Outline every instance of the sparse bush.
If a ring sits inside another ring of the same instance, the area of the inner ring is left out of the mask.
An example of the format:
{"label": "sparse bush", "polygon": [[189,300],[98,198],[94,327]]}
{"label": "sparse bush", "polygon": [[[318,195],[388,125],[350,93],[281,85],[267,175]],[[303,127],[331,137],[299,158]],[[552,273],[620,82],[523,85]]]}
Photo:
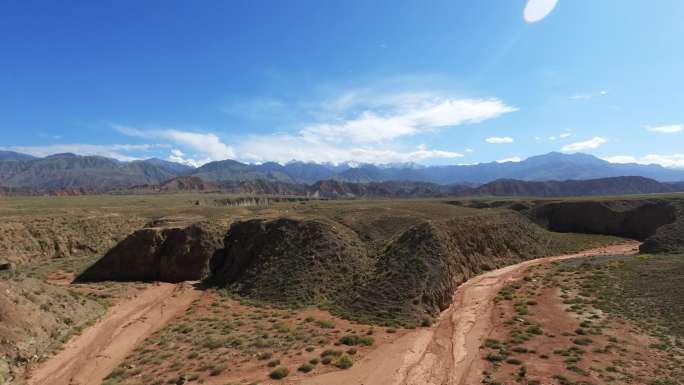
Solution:
{"label": "sparse bush", "polygon": [[307,373],[313,370],[314,366],[308,363],[303,363],[305,364],[300,365],[297,370],[302,372]]}
{"label": "sparse bush", "polygon": [[347,355],[341,355],[337,361],[336,360],[335,366],[341,369],[346,369],[350,368],[353,364],[353,362],[351,358]]}
{"label": "sparse bush", "polygon": [[285,367],[279,367],[269,373],[269,377],[272,379],[276,379],[277,380],[282,379],[288,376],[289,372],[289,370]]}
{"label": "sparse bush", "polygon": [[268,367],[275,367],[280,364],[280,360],[279,359],[276,359],[269,361],[267,364]]}

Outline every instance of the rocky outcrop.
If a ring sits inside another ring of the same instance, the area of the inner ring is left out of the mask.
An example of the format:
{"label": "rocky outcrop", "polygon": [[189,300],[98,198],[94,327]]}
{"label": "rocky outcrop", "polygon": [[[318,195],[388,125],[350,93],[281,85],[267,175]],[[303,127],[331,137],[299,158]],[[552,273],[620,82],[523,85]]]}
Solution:
{"label": "rocky outcrop", "polygon": [[516,263],[526,259],[559,253],[565,250],[563,243],[519,214],[512,213],[497,215],[454,219],[449,221],[427,222],[412,227],[388,245],[377,261],[372,278],[363,286],[358,289],[352,298],[340,307],[360,321],[383,322],[389,320],[410,321],[425,317],[433,317],[450,305],[456,287],[478,273]]}
{"label": "rocky outcrop", "polygon": [[156,281],[177,282],[189,280],[200,280],[206,278],[210,271],[210,266],[213,258],[221,253],[224,228],[208,224],[196,224],[183,228],[169,228],[163,229],[149,228],[136,231],[118,244],[99,260],[78,277],[77,281]]}
{"label": "rocky outcrop", "polygon": [[214,283],[231,289],[244,296],[284,304],[308,305],[338,300],[341,296],[346,296],[353,287],[364,279],[370,267],[370,263],[363,245],[355,234],[340,224],[316,220],[283,218],[275,220],[264,220],[258,219],[235,223],[231,227],[225,239],[225,248],[223,260],[212,267]]}
{"label": "rocky outcrop", "polygon": [[643,240],[656,233],[657,229],[676,220],[676,209],[670,202],[653,200],[654,201],[567,201],[542,204],[532,209],[529,213],[530,217],[537,223],[553,231],[601,234],[612,235]]}

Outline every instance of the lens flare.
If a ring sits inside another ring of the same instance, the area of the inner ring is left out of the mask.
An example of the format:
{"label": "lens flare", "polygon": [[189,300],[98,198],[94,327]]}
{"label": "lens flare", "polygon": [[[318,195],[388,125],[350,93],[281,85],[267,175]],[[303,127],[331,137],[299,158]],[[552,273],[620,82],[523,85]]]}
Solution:
{"label": "lens flare", "polygon": [[557,4],[557,0],[528,0],[528,1],[525,7],[523,16],[526,22],[531,23],[540,21],[550,14],[553,10]]}

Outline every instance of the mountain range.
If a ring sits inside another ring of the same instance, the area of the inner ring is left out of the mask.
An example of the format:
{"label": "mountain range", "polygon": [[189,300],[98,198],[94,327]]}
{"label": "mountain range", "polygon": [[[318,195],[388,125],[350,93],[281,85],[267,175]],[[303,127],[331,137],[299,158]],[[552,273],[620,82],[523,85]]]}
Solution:
{"label": "mountain range", "polygon": [[[71,154],[57,154],[42,158],[8,151],[0,151],[0,191],[43,193],[95,193],[130,188],[134,186],[161,186],[166,182],[182,176],[198,177],[203,183],[215,184],[224,186],[249,181],[274,182],[290,185],[302,184],[311,185],[321,181],[360,184],[394,182],[415,182],[414,186],[457,185],[457,189],[470,188],[497,181],[497,187],[490,185],[491,191],[506,191],[512,194],[522,187],[515,187],[518,182],[546,182],[541,184],[526,184],[522,191],[536,190],[538,194],[554,194],[572,190],[572,181],[630,176],[649,178],[655,182],[675,182],[684,181],[684,169],[671,169],[657,165],[623,164],[611,163],[590,155],[578,153],[574,154],[552,153],[531,157],[520,162],[484,163],[472,165],[426,166],[411,164],[378,165],[345,163],[340,165],[309,163],[293,161],[284,165],[273,162],[258,164],[247,164],[232,160],[214,161],[197,168],[156,158],[128,162],[97,156],[83,156]],[[569,181],[562,185],[552,187],[547,181]],[[645,181],[631,180],[644,189]],[[620,188],[632,191],[626,185]]]}

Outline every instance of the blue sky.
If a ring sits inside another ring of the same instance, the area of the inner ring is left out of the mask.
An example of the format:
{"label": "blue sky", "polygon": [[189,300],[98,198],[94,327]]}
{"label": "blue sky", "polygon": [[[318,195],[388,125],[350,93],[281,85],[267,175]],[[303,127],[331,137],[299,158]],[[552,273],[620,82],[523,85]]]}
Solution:
{"label": "blue sky", "polygon": [[684,168],[684,22],[684,1],[603,0],[363,1],[98,1],[40,2],[23,0],[4,2],[0,17],[0,147],[40,155],[61,152],[104,155],[126,160],[153,156],[193,164],[229,158],[250,162],[301,160],[340,162],[347,160],[379,163],[412,161],[427,164],[462,164],[522,158],[551,151],[587,152],[612,161],[650,163]]}

